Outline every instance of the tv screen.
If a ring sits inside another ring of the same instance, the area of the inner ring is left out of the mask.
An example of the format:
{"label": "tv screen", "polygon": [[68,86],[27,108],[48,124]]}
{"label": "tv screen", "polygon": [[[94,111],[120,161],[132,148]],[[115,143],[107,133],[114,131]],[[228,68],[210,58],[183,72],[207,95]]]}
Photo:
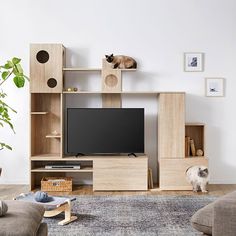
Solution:
{"label": "tv screen", "polygon": [[76,154],[80,153],[85,154],[102,154],[125,153],[144,153],[144,108],[67,108],[67,152],[70,154]]}

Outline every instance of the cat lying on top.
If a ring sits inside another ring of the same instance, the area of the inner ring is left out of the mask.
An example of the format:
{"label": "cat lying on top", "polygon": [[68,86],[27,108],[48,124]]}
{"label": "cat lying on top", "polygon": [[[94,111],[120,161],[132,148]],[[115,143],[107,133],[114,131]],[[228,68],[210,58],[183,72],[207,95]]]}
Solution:
{"label": "cat lying on top", "polygon": [[128,69],[137,68],[137,62],[131,57],[122,55],[118,55],[114,56],[113,54],[109,55],[105,55],[106,59],[107,62],[112,64],[112,68],[115,69]]}

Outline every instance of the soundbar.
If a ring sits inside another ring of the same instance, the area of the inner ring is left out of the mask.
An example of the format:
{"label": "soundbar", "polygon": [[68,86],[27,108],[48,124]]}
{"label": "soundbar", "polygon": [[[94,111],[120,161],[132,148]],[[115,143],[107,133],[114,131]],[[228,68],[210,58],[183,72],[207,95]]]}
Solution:
{"label": "soundbar", "polygon": [[46,164],[45,169],[80,169],[80,165],[47,165]]}

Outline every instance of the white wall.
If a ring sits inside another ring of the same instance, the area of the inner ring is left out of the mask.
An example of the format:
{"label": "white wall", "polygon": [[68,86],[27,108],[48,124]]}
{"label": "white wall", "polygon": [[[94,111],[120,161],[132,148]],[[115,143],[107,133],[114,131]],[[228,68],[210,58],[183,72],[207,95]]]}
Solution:
{"label": "white wall", "polygon": [[[122,0],[118,1],[106,0],[73,0],[42,0],[38,1],[24,0],[14,0],[1,2],[0,27],[1,31],[0,44],[0,63],[14,55],[23,58],[23,65],[28,75],[29,69],[29,44],[38,42],[63,43],[67,48],[67,66],[76,66],[101,67],[101,59],[105,53],[124,54],[131,55],[137,59],[139,64],[139,71],[124,77],[124,90],[187,91],[187,113],[186,118],[188,122],[204,122],[207,126],[206,134],[207,154],[210,160],[211,183],[236,183],[235,173],[236,169],[235,155],[236,123],[235,103],[236,99],[236,43],[236,0],[230,0],[135,0]],[[16,136],[7,129],[0,129],[0,139],[12,144],[14,151],[0,151],[0,164],[3,168],[3,174],[0,179],[0,183],[28,183],[29,164],[28,160],[29,150],[29,102],[28,87],[18,90],[9,82],[3,88],[9,94],[8,101],[19,113],[13,116],[13,121],[16,127]],[[147,107],[148,118],[146,124],[147,132],[147,152],[151,155],[150,163],[154,170],[156,160],[155,137],[155,115],[158,107],[152,97],[145,97],[139,102]],[[204,98],[204,77],[226,77],[226,98]],[[205,52],[205,71],[201,73],[189,73],[183,72],[183,52]],[[124,106],[136,106],[140,104],[134,98],[125,98]],[[93,82],[90,77],[87,87],[99,86],[98,79]]]}

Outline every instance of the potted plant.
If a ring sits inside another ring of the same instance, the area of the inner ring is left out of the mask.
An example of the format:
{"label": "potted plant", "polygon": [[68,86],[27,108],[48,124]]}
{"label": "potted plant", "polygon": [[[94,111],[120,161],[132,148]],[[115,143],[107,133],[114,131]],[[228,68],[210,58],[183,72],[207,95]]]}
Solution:
{"label": "potted plant", "polygon": [[[14,126],[11,121],[10,117],[11,113],[16,113],[16,111],[9,105],[5,102],[5,97],[6,99],[7,95],[3,90],[3,86],[5,82],[11,78],[13,79],[13,81],[17,88],[23,88],[25,84],[25,80],[29,80],[29,79],[25,74],[24,76],[24,72],[20,63],[21,59],[15,57],[11,60],[9,60],[2,66],[0,66],[0,129],[6,127],[4,126],[8,126],[15,134]],[[0,140],[0,151],[4,149],[7,149],[12,150],[12,147],[8,144],[7,144],[2,140]],[[2,170],[0,166],[0,176]]]}

